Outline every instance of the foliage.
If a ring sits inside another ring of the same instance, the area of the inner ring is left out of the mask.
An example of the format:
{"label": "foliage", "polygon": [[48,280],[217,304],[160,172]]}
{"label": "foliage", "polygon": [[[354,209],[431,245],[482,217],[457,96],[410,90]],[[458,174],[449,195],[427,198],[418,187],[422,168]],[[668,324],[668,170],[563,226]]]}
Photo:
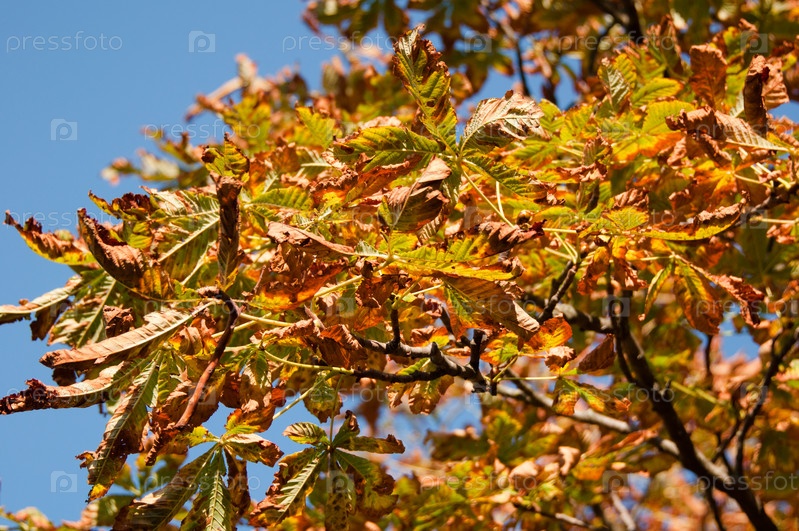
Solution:
{"label": "foliage", "polygon": [[[89,505],[72,529],[107,525],[119,530],[167,527],[232,529],[241,521],[273,530],[316,528],[475,529],[656,528],[679,517],[687,528],[753,526],[758,529],[790,528],[797,516],[796,459],[797,344],[797,138],[793,123],[768,112],[796,95],[796,46],[797,8],[774,3],[770,9],[708,1],[685,3],[626,2],[512,3],[344,0],[309,5],[307,19],[313,28],[332,23],[356,41],[381,23],[388,34],[402,34],[383,72],[352,57],[348,71],[336,62],[326,67],[324,92],[310,95],[301,77],[261,78],[248,58],[240,58],[239,77],[199,101],[189,115],[212,111],[232,130],[219,144],[203,146],[155,135],[161,152],[140,167],[120,158],[105,172],[110,179],[132,173],[161,187],[107,201],[91,195],[96,206],[120,221],[111,227],[80,211],[79,235],[45,233],[35,222],[7,219],[36,253],[75,271],[67,285],[20,304],[0,306],[0,324],[30,318],[33,337],[67,345],[42,356],[57,385],[29,379],[27,390],[0,399],[0,413],[106,404],[111,417],[96,450],[79,455],[89,474]],[[406,453],[405,445],[385,428],[401,418],[430,414],[444,403],[470,403],[481,411],[469,429],[429,431],[425,446],[392,462],[381,456]],[[523,90],[479,101],[470,114],[466,103],[492,70],[511,72],[516,48],[520,65],[545,76],[544,98],[537,103]],[[604,51],[580,47],[580,72],[574,74],[580,103],[562,110],[552,100],[568,57],[557,41],[624,34],[636,42]],[[303,449],[287,455],[269,438],[273,419],[301,402],[317,422],[294,422],[283,434]],[[278,465],[264,500],[250,501],[248,467]],[[730,329],[760,345],[759,356],[747,360],[721,349]],[[25,528],[51,526],[37,511],[4,515]],[[220,407],[229,409],[224,434],[214,434],[203,426]],[[410,14],[425,20],[442,53],[416,29],[408,30]],[[773,40],[768,56],[752,45],[760,30]],[[342,397],[358,394],[357,406],[343,412]],[[531,36],[542,37],[525,55],[519,43]],[[361,435],[358,417],[369,424],[369,435]]]}

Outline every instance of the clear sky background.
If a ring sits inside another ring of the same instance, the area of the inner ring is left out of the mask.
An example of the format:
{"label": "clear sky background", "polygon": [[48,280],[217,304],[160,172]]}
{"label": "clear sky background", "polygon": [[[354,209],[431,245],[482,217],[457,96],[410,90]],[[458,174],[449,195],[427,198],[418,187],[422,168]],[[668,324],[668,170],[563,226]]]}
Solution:
{"label": "clear sky background", "polygon": [[[319,87],[321,65],[339,51],[310,40],[311,32],[299,19],[305,4],[299,1],[239,2],[232,4],[203,1],[113,3],[94,0],[81,2],[6,2],[0,22],[0,70],[3,80],[0,84],[0,212],[8,210],[20,221],[36,213],[46,230],[76,229],[76,209],[92,206],[87,191],[109,199],[137,189],[141,182],[127,178],[115,187],[100,178],[100,170],[117,157],[135,158],[136,149],[154,147],[141,134],[143,127],[184,128],[183,114],[198,93],[208,93],[236,74],[235,55],[244,52],[257,62],[260,73],[276,73],[285,66],[299,67],[312,87]],[[33,504],[55,521],[78,519],[87,492],[86,475],[75,455],[98,446],[107,419],[92,407],[85,409],[29,412],[0,418],[0,504],[12,512]],[[21,298],[31,299],[64,283],[71,275],[69,268],[45,261],[30,251],[13,228],[0,225],[0,304],[16,303]],[[0,392],[3,396],[23,389],[25,380],[33,377],[52,384],[50,370],[37,363],[41,355],[52,349],[42,342],[31,342],[28,321],[0,326]],[[253,499],[260,500],[271,481],[271,472],[251,470]],[[511,86],[511,80],[496,75],[482,91],[481,97],[500,96]],[[194,130],[193,144],[203,144],[223,134],[221,126]],[[291,415],[285,415],[267,436],[281,445],[285,440],[271,435],[280,433]],[[539,83],[532,82],[537,98]]]}

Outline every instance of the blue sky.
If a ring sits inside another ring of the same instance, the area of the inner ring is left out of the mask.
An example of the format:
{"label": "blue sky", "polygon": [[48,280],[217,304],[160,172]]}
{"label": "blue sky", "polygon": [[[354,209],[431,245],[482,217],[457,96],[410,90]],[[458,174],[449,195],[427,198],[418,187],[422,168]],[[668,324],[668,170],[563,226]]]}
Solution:
{"label": "blue sky", "polygon": [[[313,88],[319,86],[320,66],[337,52],[331,44],[313,39],[300,18],[304,2],[238,2],[235,8],[216,2],[157,2],[113,3],[93,0],[79,4],[63,2],[7,2],[0,25],[0,67],[5,81],[0,85],[0,154],[4,160],[0,211],[10,210],[18,221],[37,214],[46,230],[75,229],[77,208],[90,206],[87,191],[109,199],[136,189],[142,183],[130,178],[113,187],[100,178],[100,170],[118,156],[134,158],[138,148],[152,146],[140,133],[145,127],[184,128],[183,115],[198,93],[208,93],[236,74],[235,55],[244,52],[256,61],[261,73],[276,73],[285,66],[299,67]],[[87,490],[85,470],[79,469],[75,455],[97,447],[107,419],[94,408],[72,410],[40,411],[0,418],[0,504],[13,511],[35,504],[55,521],[78,519]],[[13,229],[1,226],[0,245],[6,258],[0,261],[0,304],[14,303],[22,298],[33,298],[66,282],[71,270],[48,262],[31,253]],[[1,357],[0,391],[4,396],[23,388],[25,380],[33,377],[51,384],[50,371],[36,361],[49,349],[43,342],[32,343],[26,321],[0,327]],[[213,126],[196,130],[192,142],[200,145],[222,135],[222,129]],[[484,88],[484,96],[500,96],[511,84],[506,78],[497,77]],[[260,499],[271,480],[271,473],[250,472],[259,479],[252,497]],[[289,414],[273,430],[278,434],[288,421]],[[78,479],[73,490],[71,473]]]}

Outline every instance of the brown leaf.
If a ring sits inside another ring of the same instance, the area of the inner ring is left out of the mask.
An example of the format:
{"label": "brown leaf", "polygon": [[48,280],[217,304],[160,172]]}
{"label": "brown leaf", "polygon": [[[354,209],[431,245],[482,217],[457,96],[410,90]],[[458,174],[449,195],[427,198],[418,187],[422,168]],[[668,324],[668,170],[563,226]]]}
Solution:
{"label": "brown leaf", "polygon": [[240,180],[230,177],[221,177],[218,184],[217,195],[220,215],[217,258],[219,266],[218,279],[219,286],[226,287],[232,282],[240,258],[239,253],[239,209],[238,196],[243,184]]}
{"label": "brown leaf", "polygon": [[695,94],[716,109],[724,100],[726,92],[726,74],[727,64],[720,49],[707,45],[692,46],[690,50],[691,66],[693,73],[689,81]]}
{"label": "brown leaf", "polygon": [[131,308],[122,308],[111,306],[103,306],[103,319],[105,326],[106,337],[108,338],[117,336],[129,331],[134,326],[134,316]]}
{"label": "brown leaf", "polygon": [[314,253],[325,255],[329,254],[350,255],[354,253],[354,249],[351,247],[330,242],[317,235],[307,231],[277,222],[270,222],[267,229],[267,236],[278,244],[287,243],[295,247]]}
{"label": "brown leaf", "polygon": [[577,288],[579,293],[585,295],[591,294],[596,288],[598,280],[608,271],[610,256],[606,247],[598,247],[593,253],[583,276],[578,282]]}
{"label": "brown leaf", "polygon": [[32,217],[25,222],[24,226],[19,224],[13,217],[10,212],[6,211],[4,223],[15,228],[31,249],[41,256],[57,262],[72,266],[81,265],[90,265],[94,263],[94,259],[80,241],[76,241],[68,231],[60,231],[56,233],[43,233],[41,223]]}
{"label": "brown leaf", "polygon": [[149,347],[152,343],[163,339],[184,323],[190,316],[183,312],[169,309],[162,312],[154,312],[145,316],[146,323],[142,326],[115,337],[108,338],[98,343],[89,344],[78,349],[67,350],[63,349],[48,352],[40,359],[41,363],[51,368],[60,367],[80,369],[92,366],[99,366],[114,358],[126,358],[135,353],[140,353]]}
{"label": "brown leaf", "polygon": [[[405,232],[415,232],[437,219],[442,210],[448,205],[449,201],[440,188],[442,183],[451,173],[451,169],[440,159],[435,157],[431,161],[418,180],[410,187],[396,187],[384,196],[382,204],[378,212],[384,222],[394,230]],[[436,228],[441,223],[436,223]]]}
{"label": "brown leaf", "polygon": [[554,371],[559,368],[563,368],[568,362],[575,358],[575,352],[573,348],[562,345],[554,347],[548,349],[546,354],[545,363],[549,368],[549,369]]}
{"label": "brown leaf", "polygon": [[114,367],[101,372],[97,378],[65,386],[49,386],[36,379],[31,379],[26,382],[27,389],[7,396],[0,399],[0,415],[4,415],[26,411],[42,409],[54,409],[78,407],[85,407],[103,402],[110,398],[110,390],[104,389],[109,385],[119,367]]}
{"label": "brown leaf", "polygon": [[535,353],[544,350],[551,350],[552,348],[564,345],[572,336],[572,330],[570,326],[563,317],[558,316],[547,320],[541,326],[537,333],[532,336],[528,343]]}
{"label": "brown leaf", "polygon": [[604,339],[601,344],[591,351],[578,363],[577,368],[579,372],[588,373],[602,371],[612,366],[615,359],[615,352],[614,347],[615,339],[613,335],[609,334]]}
{"label": "brown leaf", "polygon": [[708,277],[717,285],[726,291],[737,300],[740,306],[741,314],[747,324],[751,326],[757,326],[760,322],[760,307],[759,303],[765,299],[765,294],[748,284],[741,278],[729,275],[708,275]]}
{"label": "brown leaf", "polygon": [[543,226],[544,222],[536,222],[531,224],[530,230],[525,231],[516,226],[511,226],[501,222],[484,222],[472,228],[469,232],[470,235],[481,235],[486,241],[487,245],[474,248],[474,258],[481,258],[495,255],[504,252],[522,244],[530,240],[544,235]]}
{"label": "brown leaf", "polygon": [[107,228],[88,216],[85,209],[78,210],[80,231],[91,252],[106,272],[124,285],[146,295],[154,295],[160,298],[166,297],[171,291],[170,283],[165,271],[161,268],[152,267],[149,260],[142,251],[131,246],[119,239]]}
{"label": "brown leaf", "polygon": [[605,165],[597,161],[589,165],[582,165],[578,167],[556,167],[555,171],[565,179],[573,180],[577,182],[602,181],[607,179],[607,169]]}

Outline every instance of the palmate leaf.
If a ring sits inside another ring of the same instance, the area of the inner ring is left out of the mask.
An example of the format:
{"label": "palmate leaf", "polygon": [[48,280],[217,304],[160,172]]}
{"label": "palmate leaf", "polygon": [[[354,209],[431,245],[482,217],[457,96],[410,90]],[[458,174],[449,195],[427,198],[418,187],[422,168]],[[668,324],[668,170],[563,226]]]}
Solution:
{"label": "palmate leaf", "polygon": [[127,357],[134,353],[139,353],[143,350],[163,341],[208,305],[205,305],[191,313],[169,309],[159,312],[154,312],[145,316],[146,325],[114,337],[108,338],[100,342],[69,350],[62,349],[50,352],[44,355],[40,362],[49,367],[68,367],[72,368],[95,365],[100,365],[112,359]]}
{"label": "palmate leaf", "polygon": [[344,140],[333,144],[333,151],[337,158],[345,162],[355,162],[362,153],[371,159],[361,171],[368,171],[378,167],[404,164],[406,160],[413,158],[420,160],[424,158],[442,153],[443,147],[440,143],[433,139],[422,136],[403,127],[395,126],[369,127]]}
{"label": "palmate leaf", "polygon": [[105,495],[124,466],[127,456],[140,450],[143,429],[147,421],[147,407],[151,402],[155,392],[158,372],[158,361],[151,359],[118,403],[104,433],[103,440],[95,453],[82,465],[88,468],[88,480],[93,486],[89,494],[89,500],[94,500]]}
{"label": "palmate leaf", "polygon": [[168,525],[202,484],[202,480],[209,472],[208,467],[213,466],[214,460],[220,453],[219,447],[213,447],[207,452],[181,468],[168,484],[163,488],[136,501],[121,511],[114,524],[113,531],[134,531],[146,529],[160,529]]}
{"label": "palmate leaf", "polygon": [[215,451],[208,463],[203,469],[199,485],[199,491],[190,511],[181,523],[180,530],[196,530],[229,531],[234,528],[233,518],[234,514],[229,490],[223,479],[226,472],[222,451]]}
{"label": "palmate leaf", "polygon": [[30,301],[21,301],[19,305],[0,305],[0,324],[14,322],[22,319],[28,317],[31,313],[49,309],[54,312],[58,310],[53,306],[59,306],[82,286],[83,281],[80,276],[76,276],[69,279],[65,286],[52,290]]}
{"label": "palmate leaf", "polygon": [[306,497],[307,492],[311,490],[319,475],[324,463],[323,457],[326,451],[317,449],[310,449],[302,458],[304,465],[298,469],[296,474],[291,477],[283,484],[274,500],[273,512],[270,519],[274,523],[279,522],[296,510]]}
{"label": "palmate leaf", "polygon": [[420,37],[418,28],[407,33],[394,44],[395,55],[391,64],[394,75],[399,79],[418,105],[420,120],[431,135],[450,148],[452,152],[456,152],[456,132],[457,118],[450,100],[450,76],[448,67],[439,60],[441,54],[437,52],[431,42]]}
{"label": "palmate leaf", "polygon": [[65,386],[48,386],[35,379],[27,381],[28,389],[0,399],[0,414],[7,414],[38,409],[54,409],[80,407],[85,407],[104,402],[129,386],[135,376],[141,372],[150,362],[145,358],[125,362],[117,366],[104,369],[96,378]]}

